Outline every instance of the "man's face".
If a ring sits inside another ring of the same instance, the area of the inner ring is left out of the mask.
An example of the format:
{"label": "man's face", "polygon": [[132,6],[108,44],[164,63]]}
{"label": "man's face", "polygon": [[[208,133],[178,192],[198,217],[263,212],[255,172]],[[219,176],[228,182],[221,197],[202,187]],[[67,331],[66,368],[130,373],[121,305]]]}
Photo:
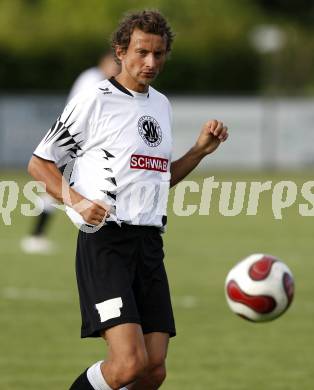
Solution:
{"label": "man's face", "polygon": [[154,80],[161,70],[166,60],[166,38],[159,35],[144,32],[136,28],[132,33],[128,49],[125,52],[117,50],[117,55],[121,61],[122,69],[122,74],[132,83],[139,86],[146,87]]}

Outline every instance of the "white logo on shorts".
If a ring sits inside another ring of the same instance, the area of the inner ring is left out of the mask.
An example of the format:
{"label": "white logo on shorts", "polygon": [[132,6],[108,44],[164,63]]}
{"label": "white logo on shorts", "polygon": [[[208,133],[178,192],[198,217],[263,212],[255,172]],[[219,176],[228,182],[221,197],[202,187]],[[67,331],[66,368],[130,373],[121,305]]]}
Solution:
{"label": "white logo on shorts", "polygon": [[121,297],[117,297],[119,298],[113,298],[97,304],[95,305],[98,312],[99,313],[101,322],[104,322],[110,319],[120,317],[121,315],[121,310],[120,310],[123,306],[122,300]]}

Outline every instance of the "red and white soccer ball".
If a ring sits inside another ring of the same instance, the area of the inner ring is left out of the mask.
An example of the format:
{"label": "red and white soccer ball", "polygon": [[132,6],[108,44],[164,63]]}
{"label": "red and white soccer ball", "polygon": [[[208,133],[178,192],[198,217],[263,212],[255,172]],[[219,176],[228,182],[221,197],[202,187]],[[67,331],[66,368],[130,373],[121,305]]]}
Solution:
{"label": "red and white soccer ball", "polygon": [[227,276],[225,284],[225,289],[227,301],[232,311],[238,315],[248,320],[255,322],[263,322],[272,320],[283,314],[288,308],[293,300],[294,292],[294,280],[291,272],[287,265],[277,258],[269,255],[261,254],[252,254],[241,261],[232,268]]}

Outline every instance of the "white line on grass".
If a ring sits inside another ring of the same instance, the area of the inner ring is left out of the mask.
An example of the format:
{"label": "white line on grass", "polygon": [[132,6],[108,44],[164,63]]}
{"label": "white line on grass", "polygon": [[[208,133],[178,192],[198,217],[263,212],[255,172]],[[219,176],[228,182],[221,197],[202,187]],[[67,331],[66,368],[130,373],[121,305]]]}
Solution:
{"label": "white line on grass", "polygon": [[11,300],[28,300],[32,301],[53,302],[60,302],[69,303],[73,301],[71,294],[64,291],[62,292],[58,291],[46,290],[35,288],[20,288],[10,286],[12,287],[6,287],[1,290],[1,296],[6,299]]}
{"label": "white line on grass", "polygon": [[172,300],[175,307],[179,307],[187,309],[193,308],[198,306],[198,302],[197,297],[193,296],[174,296]]}
{"label": "white line on grass", "polygon": [[[21,288],[12,286],[8,286],[1,289],[0,292],[1,297],[8,300],[14,300],[23,301],[23,300],[43,302],[51,302],[72,303],[76,299],[70,292],[64,291],[59,291],[47,290],[36,288]],[[175,307],[187,309],[198,307],[199,303],[196,296],[173,296],[172,300]]]}

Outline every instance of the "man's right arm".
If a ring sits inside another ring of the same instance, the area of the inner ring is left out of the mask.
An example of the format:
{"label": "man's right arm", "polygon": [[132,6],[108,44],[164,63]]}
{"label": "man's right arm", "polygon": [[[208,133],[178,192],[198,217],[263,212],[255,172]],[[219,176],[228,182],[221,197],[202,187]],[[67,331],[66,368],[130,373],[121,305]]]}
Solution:
{"label": "man's right arm", "polygon": [[108,215],[109,210],[107,206],[99,201],[95,200],[91,201],[87,199],[70,187],[64,178],[54,162],[43,159],[33,155],[28,166],[28,173],[38,181],[44,182],[46,186],[46,190],[49,194],[60,202],[72,208],[82,216],[86,223],[97,225],[103,221]]}

